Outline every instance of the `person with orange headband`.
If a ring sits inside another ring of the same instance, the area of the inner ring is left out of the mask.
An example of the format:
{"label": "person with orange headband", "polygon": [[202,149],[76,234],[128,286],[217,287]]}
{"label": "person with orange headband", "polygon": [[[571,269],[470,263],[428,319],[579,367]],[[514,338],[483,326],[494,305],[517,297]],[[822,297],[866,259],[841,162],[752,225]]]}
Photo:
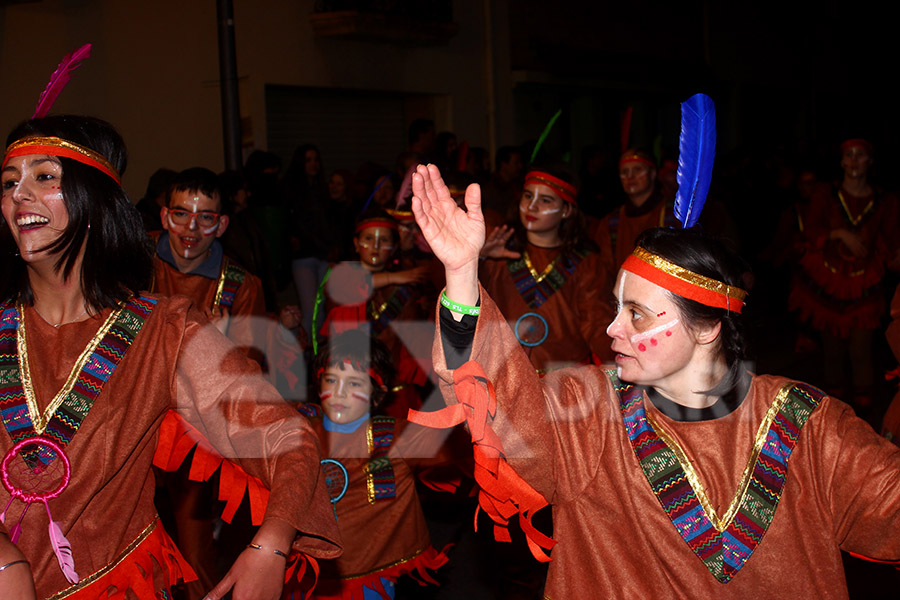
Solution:
{"label": "person with orange headband", "polygon": [[509,320],[517,337],[537,370],[541,373],[566,366],[613,359],[604,331],[614,316],[607,298],[612,281],[608,263],[597,248],[585,235],[585,218],[577,204],[577,176],[564,165],[551,165],[527,171],[519,204],[519,216],[515,227],[492,229],[482,255],[488,258],[481,263],[480,280]]}
{"label": "person with orange headband", "polygon": [[[206,594],[217,600],[232,589],[234,598],[279,598],[286,574],[317,558],[332,558],[340,553],[339,538],[319,466],[319,445],[314,431],[260,375],[258,365],[240,353],[186,298],[166,298],[146,293],[152,272],[152,251],[138,214],[119,183],[127,161],[124,141],[109,123],[90,117],[57,115],[28,119],[11,133],[3,161],[0,238],[6,257],[0,265],[0,405],[4,430],[0,434],[0,505],[0,598],[53,598],[92,599],[111,597],[169,598],[173,586],[196,577],[160,523],[154,503],[154,463],[173,468],[205,436],[193,456],[208,478],[221,464],[220,496],[236,507],[247,491],[261,527],[221,582]],[[178,421],[182,435],[163,425]]]}
{"label": "person with orange headband", "polygon": [[422,302],[427,301],[424,287],[428,278],[428,267],[401,268],[395,261],[400,241],[400,229],[397,221],[383,209],[377,207],[369,209],[359,217],[355,229],[354,246],[360,261],[338,263],[329,269],[317,296],[316,311],[324,311],[325,317],[313,352],[318,353],[319,340],[349,330],[362,328],[389,347],[398,370],[397,383],[392,403],[385,407],[389,414],[404,416],[408,408],[422,406],[418,388],[428,384],[427,370],[422,369],[416,358],[427,358],[428,354],[422,338],[427,338],[431,330]]}
{"label": "person with orange headband", "polygon": [[[804,230],[805,251],[799,262],[799,274],[792,283],[788,306],[821,333],[824,355],[823,373],[826,388],[833,393],[842,393],[860,409],[870,410],[874,380],[873,357],[873,332],[881,327],[886,308],[888,291],[883,289],[882,283],[889,268],[898,269],[900,245],[900,206],[896,197],[871,183],[869,175],[874,159],[873,147],[866,139],[852,138],[841,145],[843,177],[841,181],[818,186],[812,195]],[[848,375],[844,366],[848,361],[851,368]]]}
{"label": "person with orange headband", "polygon": [[[750,298],[742,287],[744,264],[720,241],[693,229],[654,228],[644,233],[618,273],[613,294],[619,312],[607,331],[616,355],[615,370],[586,366],[537,377],[496,303],[478,281],[478,257],[485,238],[477,185],[467,190],[465,213],[451,201],[436,168],[420,166],[414,179],[413,211],[430,246],[446,268],[446,280],[433,359],[449,408],[439,412],[410,414],[412,422],[440,427],[466,422],[473,440],[480,505],[501,528],[516,513],[536,560],[551,561],[545,598],[664,598],[848,597],[840,550],[883,561],[900,561],[900,450],[878,435],[845,404],[811,386],[781,377],[755,375],[745,369],[741,320]],[[551,504],[555,540],[534,527],[534,514]]]}
{"label": "person with orange headband", "polygon": [[592,232],[592,237],[601,245],[610,244],[615,269],[619,267],[634,248],[637,237],[644,231],[652,227],[672,226],[677,224],[670,206],[666,201],[660,187],[657,183],[657,165],[648,153],[635,149],[628,149],[621,156],[619,162],[619,176],[626,198],[625,204],[613,211],[602,220],[598,232]]}

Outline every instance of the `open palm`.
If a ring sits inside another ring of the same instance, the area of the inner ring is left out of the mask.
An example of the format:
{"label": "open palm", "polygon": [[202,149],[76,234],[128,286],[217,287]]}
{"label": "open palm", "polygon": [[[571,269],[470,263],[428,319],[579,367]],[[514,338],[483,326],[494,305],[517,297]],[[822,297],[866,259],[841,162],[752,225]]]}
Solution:
{"label": "open palm", "polygon": [[465,196],[466,212],[458,207],[441,177],[439,170],[435,165],[419,165],[412,181],[413,189],[412,210],[424,237],[435,255],[443,264],[448,271],[460,270],[477,262],[479,254],[485,240],[485,224],[481,209],[481,197],[479,185],[473,184],[467,188]]}

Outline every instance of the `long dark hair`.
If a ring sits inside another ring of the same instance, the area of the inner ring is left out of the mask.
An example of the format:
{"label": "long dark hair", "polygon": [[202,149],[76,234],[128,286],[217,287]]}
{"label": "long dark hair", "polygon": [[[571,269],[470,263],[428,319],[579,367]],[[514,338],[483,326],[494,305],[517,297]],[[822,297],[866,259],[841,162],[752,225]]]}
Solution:
{"label": "long dark hair", "polygon": [[[79,252],[85,247],[80,276],[83,295],[90,307],[96,310],[111,307],[148,287],[153,268],[151,244],[144,231],[141,217],[120,185],[108,175],[93,167],[65,157],[58,157],[63,171],[61,190],[68,214],[68,224],[59,237],[43,249],[58,256],[54,267],[67,279],[72,276]],[[124,142],[116,130],[108,123],[97,118],[68,115],[54,115],[45,118],[28,120],[16,127],[7,139],[7,145],[29,136],[55,136],[101,153],[122,175],[127,165],[127,154]],[[0,260],[0,291],[3,298],[17,298],[29,305],[34,300],[24,260]],[[0,245],[9,257],[15,252],[15,241],[5,227],[0,234]]]}
{"label": "long dark hair", "polygon": [[[584,252],[597,250],[596,246],[587,236],[587,223],[585,215],[576,204],[571,204],[570,215],[560,222],[559,235],[562,241],[562,252],[565,254],[576,250]],[[542,171],[573,185],[577,189],[581,186],[578,176],[570,166],[564,163],[553,163],[542,165],[533,165],[527,171]],[[521,198],[516,206],[516,218],[513,224],[515,231],[511,245],[512,249],[520,251],[527,247],[527,231],[522,223],[519,208]]]}
{"label": "long dark hair", "polygon": [[[636,245],[675,264],[698,274],[721,281],[731,286],[744,288],[743,275],[750,269],[722,240],[712,237],[694,229],[653,228],[646,231],[638,238]],[[737,388],[743,372],[742,362],[746,354],[741,315],[724,309],[707,306],[675,294],[670,295],[678,307],[686,325],[692,327],[721,323],[719,346],[728,367],[728,372],[715,387],[707,392],[711,395],[723,396]]]}

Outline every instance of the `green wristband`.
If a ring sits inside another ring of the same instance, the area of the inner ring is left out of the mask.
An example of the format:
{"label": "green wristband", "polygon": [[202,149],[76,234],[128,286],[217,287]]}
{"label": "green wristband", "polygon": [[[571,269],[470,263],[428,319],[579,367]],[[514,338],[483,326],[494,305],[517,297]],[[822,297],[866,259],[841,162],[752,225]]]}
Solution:
{"label": "green wristband", "polygon": [[480,313],[480,307],[464,305],[454,302],[447,297],[445,291],[442,291],[440,298],[441,305],[451,311],[465,315],[478,316]]}

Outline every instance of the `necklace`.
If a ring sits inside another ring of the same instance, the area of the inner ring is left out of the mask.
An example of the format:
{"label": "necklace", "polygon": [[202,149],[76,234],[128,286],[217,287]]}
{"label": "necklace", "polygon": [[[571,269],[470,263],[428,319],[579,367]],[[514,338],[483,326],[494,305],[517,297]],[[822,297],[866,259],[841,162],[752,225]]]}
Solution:
{"label": "necklace", "polygon": [[870,200],[860,213],[856,216],[852,215],[841,190],[838,190],[837,195],[848,219],[853,227],[857,227],[863,219],[874,207],[874,198]]}
{"label": "necklace", "polygon": [[44,321],[51,325],[55,328],[58,328],[64,325],[73,323],[77,321],[83,316],[87,314],[87,309],[85,306],[82,310],[75,318],[70,320],[54,324],[48,319],[37,309],[36,305],[32,305],[35,311]]}

